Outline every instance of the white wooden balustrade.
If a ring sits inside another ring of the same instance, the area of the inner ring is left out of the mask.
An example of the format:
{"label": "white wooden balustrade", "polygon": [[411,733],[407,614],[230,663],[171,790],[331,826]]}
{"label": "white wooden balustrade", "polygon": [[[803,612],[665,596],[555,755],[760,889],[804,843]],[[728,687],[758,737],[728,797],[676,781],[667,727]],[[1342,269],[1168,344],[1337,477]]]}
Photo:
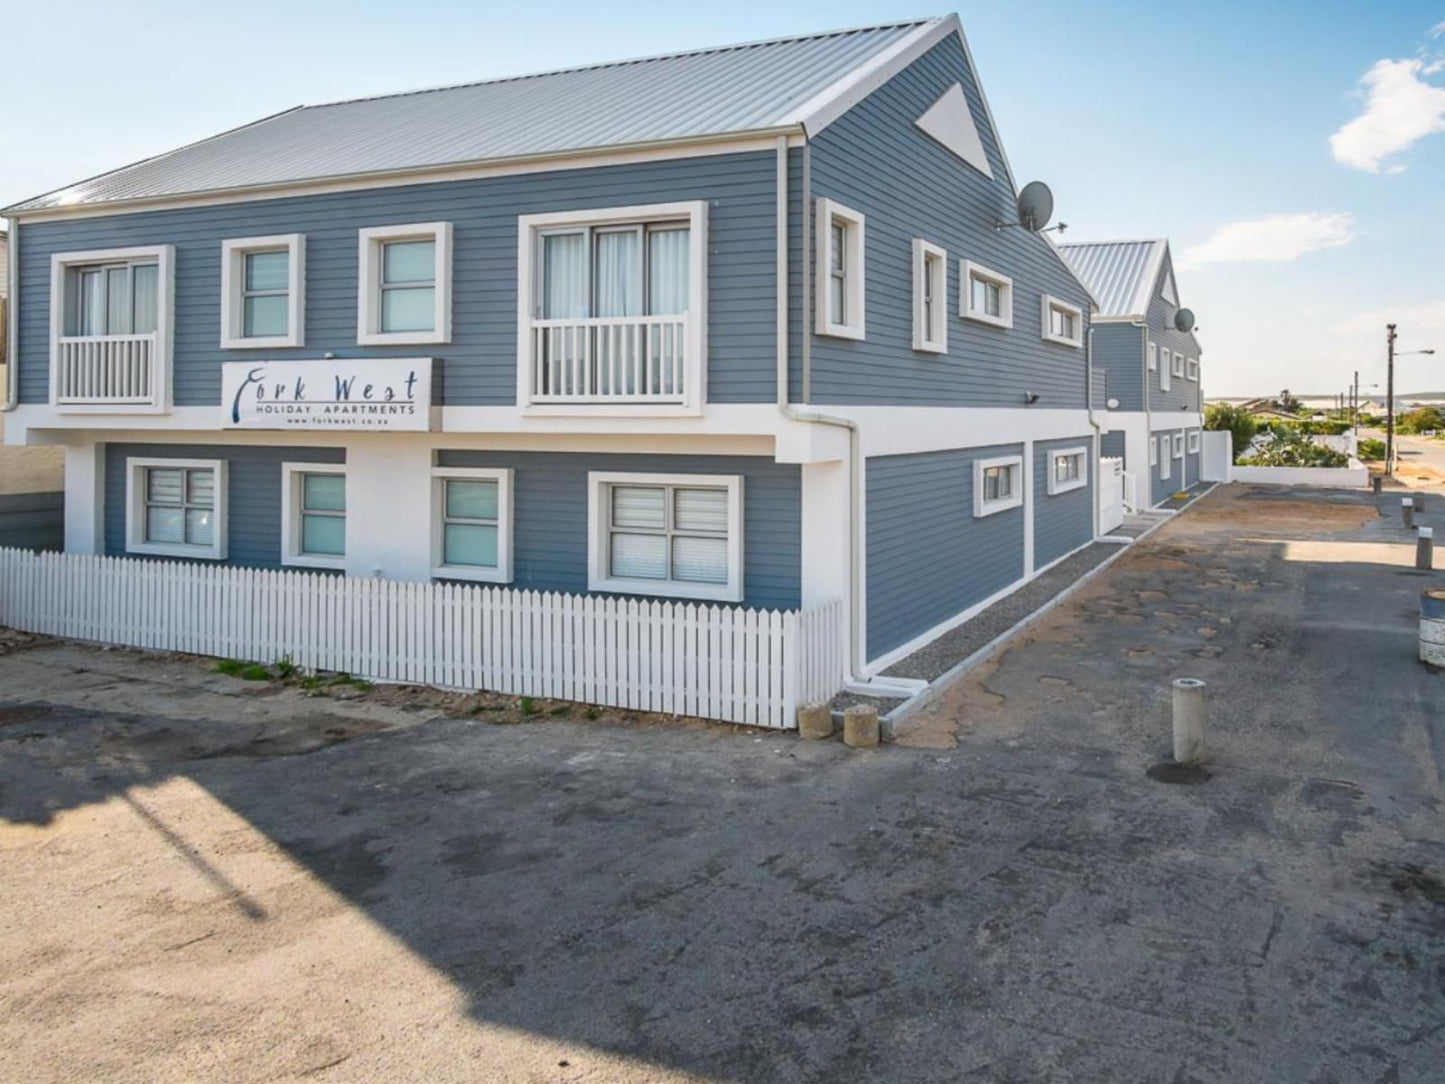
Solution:
{"label": "white wooden balustrade", "polygon": [[55,402],[62,405],[106,404],[111,405],[147,405],[157,402],[156,355],[156,336],[152,334],[58,338],[54,374],[56,382]]}
{"label": "white wooden balustrade", "polygon": [[768,611],[598,596],[581,596],[444,583],[410,583],[295,571],[266,571],[205,564],[0,549],[0,625],[60,637],[265,662],[286,658],[306,669],[339,671],[374,680],[438,685],[708,718],[775,728],[793,728],[799,703],[828,699],[843,686],[842,604],[836,600],[801,611]]}
{"label": "white wooden balustrade", "polygon": [[696,351],[688,346],[692,335],[688,317],[684,315],[559,319],[537,319],[532,322],[531,399],[532,403],[682,403],[698,378]]}

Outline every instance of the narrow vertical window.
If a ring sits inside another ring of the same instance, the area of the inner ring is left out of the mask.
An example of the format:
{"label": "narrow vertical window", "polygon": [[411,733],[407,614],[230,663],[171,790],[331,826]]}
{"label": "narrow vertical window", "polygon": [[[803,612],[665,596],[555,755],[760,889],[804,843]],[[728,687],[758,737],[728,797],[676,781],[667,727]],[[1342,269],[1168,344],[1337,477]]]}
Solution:
{"label": "narrow vertical window", "polygon": [[817,202],[816,266],[818,277],[816,292],[816,332],[821,335],[862,340],[865,336],[865,216],[828,199],[820,198]]}
{"label": "narrow vertical window", "polygon": [[940,353],[947,351],[947,255],[945,250],[924,240],[916,238],[912,241],[914,286],[913,311],[914,320],[913,337],[913,350]]}

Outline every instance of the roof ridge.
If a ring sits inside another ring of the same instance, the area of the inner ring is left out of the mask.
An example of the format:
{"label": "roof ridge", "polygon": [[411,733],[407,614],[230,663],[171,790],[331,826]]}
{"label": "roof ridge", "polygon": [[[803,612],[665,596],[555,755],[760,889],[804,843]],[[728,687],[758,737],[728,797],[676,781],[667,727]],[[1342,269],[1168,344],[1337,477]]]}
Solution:
{"label": "roof ridge", "polygon": [[1168,238],[1137,238],[1133,239],[1106,240],[1102,241],[1080,241],[1058,242],[1058,248],[1081,247],[1101,247],[1114,245],[1135,244],[1168,244]]}
{"label": "roof ridge", "polygon": [[724,53],[756,48],[838,37],[869,32],[917,27],[940,22],[948,16],[933,16],[812,33],[799,34],[629,58],[519,74],[340,99],[303,105],[295,108],[309,110],[374,101],[536,79],[559,75],[624,67],[675,59]]}

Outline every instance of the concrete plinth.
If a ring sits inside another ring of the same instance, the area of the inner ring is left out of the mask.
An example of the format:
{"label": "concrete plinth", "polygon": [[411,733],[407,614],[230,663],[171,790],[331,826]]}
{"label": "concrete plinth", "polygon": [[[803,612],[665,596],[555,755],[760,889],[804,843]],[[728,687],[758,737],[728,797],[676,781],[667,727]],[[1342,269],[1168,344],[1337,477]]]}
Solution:
{"label": "concrete plinth", "polygon": [[834,729],[830,705],[825,702],[804,705],[798,709],[797,718],[799,737],[803,740],[823,740],[832,736]]}
{"label": "concrete plinth", "polygon": [[873,747],[879,745],[880,735],[878,713],[876,708],[870,705],[852,705],[844,711],[844,724],[843,737],[846,745],[856,748]]}

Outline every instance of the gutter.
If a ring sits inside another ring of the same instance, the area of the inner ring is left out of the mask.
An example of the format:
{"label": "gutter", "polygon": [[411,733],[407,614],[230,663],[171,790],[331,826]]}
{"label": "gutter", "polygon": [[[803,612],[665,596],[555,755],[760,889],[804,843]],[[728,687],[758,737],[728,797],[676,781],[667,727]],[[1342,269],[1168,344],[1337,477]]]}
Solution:
{"label": "gutter", "polygon": [[[776,406],[782,418],[790,422],[825,425],[848,431],[848,542],[849,550],[847,655],[844,668],[844,689],[869,695],[906,698],[919,690],[915,681],[904,687],[863,677],[865,669],[861,599],[861,524],[859,492],[862,476],[859,425],[851,419],[793,407],[789,397],[789,364],[788,207],[788,137],[781,135],[776,139],[776,360]],[[803,146],[802,281],[802,306],[803,320],[802,351],[804,399],[808,394],[808,367],[810,351],[808,316],[811,289],[810,246],[810,148],[805,138]]]}

